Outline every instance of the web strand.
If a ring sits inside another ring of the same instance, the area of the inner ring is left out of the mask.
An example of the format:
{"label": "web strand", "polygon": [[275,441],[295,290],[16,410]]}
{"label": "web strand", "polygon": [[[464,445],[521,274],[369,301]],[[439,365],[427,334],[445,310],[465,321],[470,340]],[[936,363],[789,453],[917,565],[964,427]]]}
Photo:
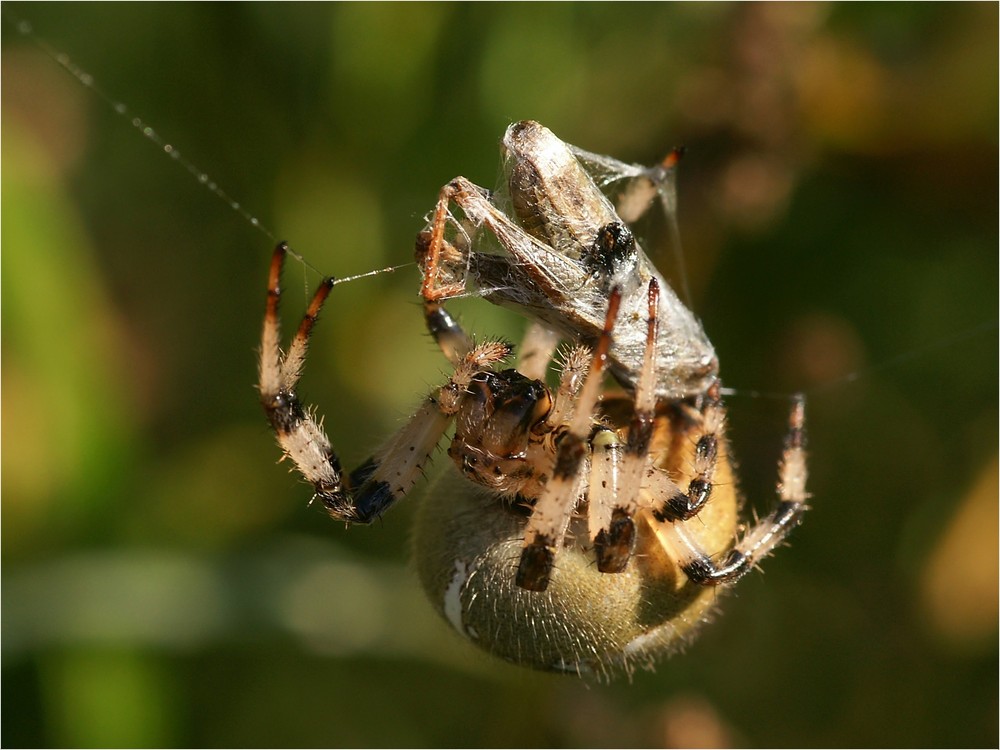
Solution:
{"label": "web strand", "polygon": [[[99,85],[92,75],[73,61],[68,54],[60,51],[36,34],[31,23],[25,19],[17,18],[5,9],[4,18],[12,23],[20,35],[28,39],[39,49],[87,89],[94,93],[98,99],[182,168],[203,188],[220,200],[252,227],[267,237],[272,244],[277,244],[278,238],[275,232],[261,222],[255,213],[249,210],[225,190],[210,175],[184,156],[178,149],[124,103],[111,95]],[[289,255],[314,272],[321,273],[301,255],[289,248]],[[382,269],[377,272],[359,275],[359,277],[394,270],[399,266],[389,269]]]}
{"label": "web strand", "polygon": [[[19,34],[27,39],[126,122],[188,173],[196,183],[213,195],[275,245],[278,241],[277,234],[261,222],[255,214],[234,198],[209,175],[181,153],[178,149],[124,103],[113,97],[83,68],[36,33],[28,20],[16,17],[5,5],[3,19],[13,25]],[[727,387],[721,389],[722,394],[729,397],[743,397],[790,402],[802,395],[809,397],[821,396],[880,372],[894,369],[937,351],[949,348],[997,330],[1000,325],[997,321],[987,321],[932,342],[909,350],[809,388],[798,394]],[[676,194],[673,179],[660,195],[669,221],[670,243],[681,269],[680,277],[684,295],[690,301],[676,218]],[[594,168],[602,169],[610,175],[609,180],[641,174],[647,169],[639,165],[631,165],[574,147],[574,152]],[[410,262],[338,278],[332,283],[340,284],[391,272],[414,264]],[[289,247],[288,254],[314,273],[323,274],[299,254]],[[458,296],[481,296],[482,291]]]}

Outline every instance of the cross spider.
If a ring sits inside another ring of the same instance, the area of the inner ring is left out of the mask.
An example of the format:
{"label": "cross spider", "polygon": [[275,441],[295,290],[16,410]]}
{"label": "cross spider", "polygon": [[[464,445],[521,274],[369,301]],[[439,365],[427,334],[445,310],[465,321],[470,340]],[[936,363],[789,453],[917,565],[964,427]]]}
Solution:
{"label": "cross spider", "polygon": [[[607,673],[643,664],[683,644],[712,610],[716,586],[735,582],[783,540],[805,511],[804,401],[795,399],[779,471],[779,504],[768,516],[743,529],[730,461],[714,352],[695,317],[677,298],[638,245],[631,227],[657,194],[664,195],[676,154],[656,168],[642,169],[574,149],[534,121],[511,124],[505,137],[507,188],[495,196],[460,177],[443,187],[429,228],[418,235],[417,252],[424,279],[421,289],[427,328],[454,369],[447,382],[430,393],[410,420],[369,459],[346,474],[319,422],[296,394],[314,324],[334,282],[326,278],[315,294],[286,354],[279,349],[280,276],[287,249],[282,243],[272,255],[259,368],[260,399],[280,445],[335,520],[369,524],[410,491],[450,425],[455,424],[448,452],[454,467],[427,495],[418,517],[415,541],[418,572],[436,608],[459,632],[501,658],[546,670]],[[490,301],[514,307],[533,319],[514,368],[502,368],[513,347],[497,340],[474,344],[443,304],[471,287]],[[616,209],[593,180],[601,165],[629,181]],[[560,341],[564,341],[557,386],[544,381]]]}

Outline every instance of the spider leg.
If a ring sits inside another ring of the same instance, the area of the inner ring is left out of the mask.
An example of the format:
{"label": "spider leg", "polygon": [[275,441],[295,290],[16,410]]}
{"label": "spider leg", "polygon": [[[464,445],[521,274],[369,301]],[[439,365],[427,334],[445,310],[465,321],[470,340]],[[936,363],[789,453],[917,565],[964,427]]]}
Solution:
{"label": "spider leg", "polygon": [[651,509],[654,516],[658,521],[673,521],[690,519],[697,515],[711,497],[714,475],[718,461],[720,435],[724,427],[725,413],[721,401],[719,384],[716,380],[705,395],[701,411],[701,433],[695,447],[693,462],[693,475],[688,484],[687,492],[683,492],[679,487],[665,476],[651,482],[654,487],[652,494],[656,498]]}
{"label": "spider leg", "polygon": [[259,390],[261,403],[283,451],[293,462],[300,472],[314,486],[318,497],[339,492],[341,484],[341,471],[338,458],[332,450],[326,435],[311,413],[303,408],[295,393],[312,329],[333,283],[333,279],[324,279],[317,290],[297,331],[287,357],[280,351],[280,276],[288,246],[282,243],[275,248],[270,266],[267,301],[262,334],[262,341],[259,364]]}
{"label": "spider leg", "polygon": [[721,562],[715,563],[686,530],[683,521],[663,524],[662,531],[681,558],[681,567],[692,582],[703,585],[717,585],[730,583],[740,578],[777,546],[800,521],[808,507],[805,503],[808,497],[805,487],[807,476],[805,445],[805,422],[804,399],[799,395],[793,405],[789,420],[789,426],[779,470],[779,504],[768,516],[754,524]]}
{"label": "spider leg", "polygon": [[345,477],[339,459],[313,411],[303,406],[295,391],[303,370],[311,334],[323,305],[334,283],[333,278],[324,279],[314,295],[286,355],[280,351],[280,276],[288,247],[283,243],[276,246],[271,263],[259,366],[259,387],[261,403],[282,449],[305,479],[314,487],[315,493],[333,518],[347,522],[370,523],[412,488],[455,413],[473,375],[507,356],[510,350],[506,344],[488,342],[467,353],[459,362],[447,384],[429,396],[407,423],[371,458]]}
{"label": "spider leg", "polygon": [[[353,511],[359,515],[359,522],[368,523],[380,516],[387,508],[407,494],[422,475],[424,466],[457,412],[474,376],[510,355],[510,346],[502,342],[488,341],[470,350],[460,361],[446,384],[430,394],[409,421],[371,458],[350,474],[348,487],[357,487]],[[335,509],[330,512],[336,517]]]}
{"label": "spider leg", "polygon": [[602,572],[621,572],[634,549],[635,531],[632,515],[619,502],[619,498],[624,502],[625,446],[613,429],[599,428],[591,439],[591,470],[588,494],[589,509],[588,516],[588,526],[597,557],[598,569]]}
{"label": "spider leg", "polygon": [[424,300],[424,319],[428,331],[444,355],[453,365],[457,365],[461,360],[473,347],[472,339],[441,303]]}
{"label": "spider leg", "polygon": [[548,369],[561,337],[555,332],[541,323],[534,321],[529,326],[518,350],[516,369],[528,378],[544,381]]}
{"label": "spider leg", "polygon": [[595,436],[594,446],[596,455],[592,463],[592,470],[598,482],[591,481],[590,502],[591,506],[590,527],[599,569],[602,573],[618,573],[624,570],[634,550],[636,532],[633,517],[638,507],[640,492],[653,434],[655,411],[655,348],[658,326],[659,284],[655,278],[650,280],[647,295],[648,308],[647,323],[647,334],[642,367],[636,389],[634,411],[625,445],[620,445],[616,437],[603,433]]}
{"label": "spider leg", "polygon": [[589,369],[593,354],[591,350],[581,345],[572,345],[561,356],[561,374],[558,388],[554,400],[554,405],[546,419],[547,426],[550,432],[557,433],[560,428],[567,423],[573,410],[576,396],[583,384],[584,379]]}
{"label": "spider leg", "polygon": [[524,544],[515,579],[517,586],[534,591],[545,591],[550,580],[555,554],[562,541],[571,516],[586,480],[585,468],[593,413],[600,397],[601,385],[611,343],[611,335],[621,301],[621,292],[616,288],[611,291],[603,330],[593,354],[593,359],[586,378],[578,396],[567,430],[558,444],[554,466],[542,493],[537,500],[527,524]]}

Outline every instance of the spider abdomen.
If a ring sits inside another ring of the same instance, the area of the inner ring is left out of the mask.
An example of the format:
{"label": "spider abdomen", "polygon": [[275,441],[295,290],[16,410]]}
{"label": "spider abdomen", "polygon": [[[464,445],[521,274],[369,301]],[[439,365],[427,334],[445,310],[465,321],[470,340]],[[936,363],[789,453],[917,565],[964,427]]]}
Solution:
{"label": "spider abdomen", "polygon": [[[664,525],[647,512],[637,513],[635,549],[621,573],[600,573],[587,532],[583,506],[573,518],[564,545],[559,550],[546,591],[527,591],[514,583],[525,532],[526,513],[469,482],[449,465],[428,490],[417,516],[414,539],[414,555],[419,577],[433,605],[458,633],[492,654],[513,663],[542,670],[608,677],[619,672],[648,667],[659,657],[683,648],[712,613],[720,591],[689,582],[680,559],[657,530]],[[700,515],[704,522],[692,527],[706,549],[725,550],[731,546],[738,524],[738,504],[727,456],[723,456],[717,468],[720,487]],[[681,466],[691,458],[684,448],[691,441],[675,431],[679,425],[660,417],[655,441],[669,465]]]}

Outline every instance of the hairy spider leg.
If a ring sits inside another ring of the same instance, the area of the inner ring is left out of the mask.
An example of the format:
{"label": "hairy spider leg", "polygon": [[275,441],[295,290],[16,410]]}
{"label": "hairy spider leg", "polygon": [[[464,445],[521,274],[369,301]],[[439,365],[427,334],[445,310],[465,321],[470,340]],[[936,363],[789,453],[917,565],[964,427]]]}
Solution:
{"label": "hairy spider leg", "polygon": [[579,391],[588,372],[593,355],[592,351],[587,347],[578,344],[574,344],[565,349],[560,357],[561,373],[558,389],[554,401],[554,405],[546,420],[548,429],[552,431],[557,431],[568,423],[574,407],[576,395]]}
{"label": "hairy spider leg", "polygon": [[779,504],[768,516],[753,524],[740,541],[734,546],[720,563],[716,563],[698,544],[685,528],[685,521],[661,524],[659,531],[681,558],[681,567],[691,582],[702,585],[716,585],[732,583],[744,575],[757,563],[773,551],[801,520],[804,513],[808,509],[806,488],[807,472],[805,444],[805,399],[799,394],[793,403],[780,466],[778,488]]}
{"label": "hairy spider leg", "polygon": [[471,350],[458,363],[449,381],[435,393],[431,394],[405,425],[371,458],[345,477],[338,458],[312,408],[304,408],[295,391],[303,370],[310,338],[320,312],[335,282],[332,278],[324,279],[315,293],[286,354],[280,351],[280,276],[288,248],[284,242],[275,248],[271,261],[259,367],[260,400],[285,456],[289,457],[302,476],[314,487],[315,495],[333,518],[350,523],[370,523],[410,490],[422,473],[422,469],[447,428],[463,397],[474,374],[509,356],[510,348],[502,343],[488,342]]}
{"label": "hairy spider leg", "polygon": [[358,506],[365,518],[365,522],[371,522],[390,506],[408,493],[423,474],[423,469],[467,395],[473,378],[509,356],[512,348],[504,342],[488,341],[475,347],[460,360],[446,384],[427,396],[418,410],[402,428],[371,458],[350,475],[351,485],[359,487],[359,495],[364,494],[364,501],[359,497]]}
{"label": "hairy spider leg", "polygon": [[692,475],[685,493],[662,472],[655,472],[656,476],[650,476],[651,495],[654,499],[651,508],[654,517],[659,521],[673,521],[686,520],[695,517],[710,499],[713,488],[713,479],[718,462],[719,444],[725,424],[725,411],[721,401],[719,383],[717,379],[702,399],[699,430],[700,434],[696,443],[692,465]]}
{"label": "hairy spider leg", "polygon": [[540,322],[534,321],[529,324],[518,350],[516,369],[528,378],[544,381],[547,372],[561,338],[558,334]]}
{"label": "hairy spider leg", "polygon": [[603,330],[596,346],[587,376],[576,400],[567,430],[558,446],[552,473],[535,505],[527,524],[524,543],[515,579],[517,585],[528,590],[543,591],[548,587],[556,552],[561,544],[586,478],[585,467],[593,414],[600,397],[603,376],[611,343],[613,329],[621,301],[621,292],[616,288],[611,291]]}
{"label": "hairy spider leg", "polygon": [[592,479],[590,487],[590,531],[594,546],[599,570],[604,573],[618,573],[624,570],[634,550],[636,530],[633,518],[638,508],[640,492],[650,451],[654,426],[656,401],[655,384],[655,352],[658,322],[659,284],[655,278],[650,280],[647,293],[647,335],[643,363],[634,397],[634,408],[626,444],[621,446],[615,435],[604,432],[594,436],[595,457],[592,462]]}
{"label": "hairy spider leg", "polygon": [[279,243],[273,253],[270,266],[267,301],[263,325],[259,366],[259,392],[262,405],[285,456],[289,457],[303,476],[314,486],[317,496],[338,493],[341,485],[341,468],[324,432],[311,413],[302,407],[295,393],[312,329],[322,306],[333,285],[333,279],[324,279],[319,286],[295,335],[287,357],[280,351],[280,275],[288,249],[284,243]]}

